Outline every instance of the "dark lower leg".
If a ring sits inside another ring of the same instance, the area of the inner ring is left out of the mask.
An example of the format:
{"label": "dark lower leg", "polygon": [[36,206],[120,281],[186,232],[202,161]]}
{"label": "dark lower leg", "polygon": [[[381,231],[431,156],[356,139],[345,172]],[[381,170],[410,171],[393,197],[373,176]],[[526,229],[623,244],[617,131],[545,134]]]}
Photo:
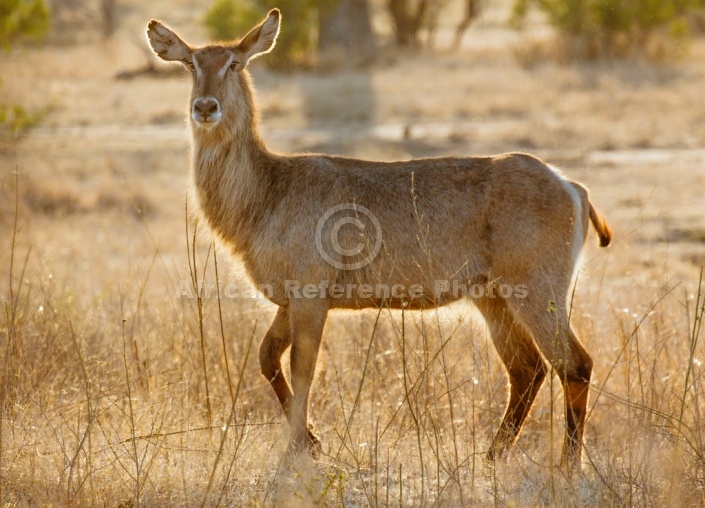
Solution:
{"label": "dark lower leg", "polygon": [[[570,467],[575,464],[579,464],[586,415],[587,399],[593,363],[589,355],[579,341],[570,326],[566,299],[568,283],[565,273],[557,275],[554,283],[550,284],[544,282],[534,288],[527,298],[511,307],[531,334],[539,350],[554,368],[564,387],[566,414],[566,432],[560,464]],[[553,302],[548,307],[546,302]]]}
{"label": "dark lower leg", "polygon": [[262,373],[270,383],[283,409],[288,420],[290,421],[289,409],[292,397],[292,392],[281,368],[281,357],[284,352],[291,343],[291,337],[289,319],[286,309],[280,308],[260,347],[259,358]]}
{"label": "dark lower leg", "polygon": [[292,397],[292,393],[287,381],[284,376],[280,368],[278,368],[275,375],[269,380],[272,387],[288,420],[290,420],[289,410]]}
{"label": "dark lower leg", "polygon": [[490,461],[502,456],[514,443],[528,414],[543,381],[547,370],[537,347],[525,328],[517,322],[513,313],[502,299],[485,298],[477,301],[478,307],[483,314],[490,329],[494,344],[509,375],[510,389],[509,401],[502,421],[493,439],[488,455]]}
{"label": "dark lower leg", "polygon": [[488,459],[493,460],[501,457],[507,449],[513,445],[534,401],[546,374],[546,369],[542,360],[538,358],[534,369],[521,371],[520,373],[510,373],[510,399],[503,419],[493,439],[491,448],[488,454]]}
{"label": "dark lower leg", "polygon": [[581,454],[584,428],[586,416],[587,401],[589,389],[589,381],[580,380],[582,381],[569,381],[564,384],[564,388],[566,407],[566,432],[561,459],[561,465],[567,466],[571,466],[579,462]]}

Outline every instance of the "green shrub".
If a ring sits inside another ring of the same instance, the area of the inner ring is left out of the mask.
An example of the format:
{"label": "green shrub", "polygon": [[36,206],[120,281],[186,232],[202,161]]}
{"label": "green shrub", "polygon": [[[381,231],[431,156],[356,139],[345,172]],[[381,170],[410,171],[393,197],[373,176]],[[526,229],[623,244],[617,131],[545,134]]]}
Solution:
{"label": "green shrub", "polygon": [[[43,0],[0,0],[0,47],[8,51],[13,43],[23,38],[32,39],[37,39],[41,37],[47,32],[49,25],[49,10]],[[20,137],[35,125],[42,117],[44,113],[31,113],[19,104],[8,104],[0,101],[0,139],[16,139]]]}
{"label": "green shrub", "polygon": [[0,45],[7,50],[13,42],[21,38],[41,38],[48,30],[50,17],[48,8],[43,0],[0,0]]}
{"label": "green shrub", "polygon": [[248,30],[260,21],[262,14],[261,9],[256,8],[251,2],[234,0],[214,0],[203,18],[203,22],[208,30],[211,38],[218,40],[230,40],[236,37],[241,37]]}
{"label": "green shrub", "polygon": [[46,115],[46,111],[31,112],[27,111],[24,107],[18,104],[10,104],[0,103],[0,139],[19,139],[33,127],[40,122],[42,118]]}
{"label": "green shrub", "polygon": [[260,0],[214,0],[204,16],[203,21],[213,39],[227,40],[242,36],[265,17],[270,8],[280,7],[283,17],[282,29],[279,36],[276,51],[267,56],[267,62],[270,66],[283,68],[306,64],[315,46],[315,37],[317,26],[318,10],[330,4],[336,0],[280,0],[276,1]]}
{"label": "green shrub", "polygon": [[705,6],[705,0],[515,0],[512,17],[514,22],[518,24],[523,21],[531,5],[535,5],[547,14],[549,20],[570,42],[570,53],[574,56],[584,57],[613,56],[624,56],[635,53],[644,53],[654,49],[654,42],[658,39],[679,45],[688,37],[688,17]]}

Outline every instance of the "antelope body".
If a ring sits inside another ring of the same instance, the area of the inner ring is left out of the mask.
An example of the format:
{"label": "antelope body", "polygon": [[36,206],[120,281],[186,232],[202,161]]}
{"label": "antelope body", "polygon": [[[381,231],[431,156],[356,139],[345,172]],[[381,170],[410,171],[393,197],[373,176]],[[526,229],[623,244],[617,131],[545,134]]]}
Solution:
{"label": "antelope body", "polygon": [[[531,155],[511,154],[487,157],[425,159],[400,162],[377,162],[318,155],[281,155],[270,152],[259,136],[250,78],[245,68],[249,60],[272,50],[279,32],[281,14],[276,9],[242,39],[230,44],[192,48],[159,21],[150,21],[147,34],[154,51],[164,60],[181,62],[192,71],[191,124],[193,143],[191,178],[203,217],[231,252],[241,258],[255,286],[268,288],[267,296],[280,308],[260,347],[261,372],[269,380],[292,428],[291,448],[321,446],[308,421],[309,393],[328,310],[379,307],[426,309],[468,296],[453,289],[469,283],[488,291],[472,298],[487,322],[494,343],[510,377],[510,400],[488,455],[496,458],[512,446],[547,372],[544,358],[552,364],[562,383],[565,395],[566,429],[562,461],[570,466],[580,457],[592,360],[569,327],[567,297],[591,221],[604,247],[610,243],[611,230],[590,203],[586,189]],[[280,357],[291,345],[291,386],[281,371]],[[499,296],[488,290],[501,284],[524,290]],[[360,291],[365,286],[399,289],[391,292]],[[339,221],[326,220],[341,212],[349,213]],[[319,288],[312,292],[300,291],[307,287]]]}

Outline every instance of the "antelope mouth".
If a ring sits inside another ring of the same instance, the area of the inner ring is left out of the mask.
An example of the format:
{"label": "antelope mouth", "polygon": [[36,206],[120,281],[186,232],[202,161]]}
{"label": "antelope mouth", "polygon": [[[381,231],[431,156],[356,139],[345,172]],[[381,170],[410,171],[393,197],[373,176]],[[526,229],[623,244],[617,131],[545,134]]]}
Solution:
{"label": "antelope mouth", "polygon": [[192,119],[195,125],[206,130],[211,129],[217,125],[220,121],[222,116],[219,112],[208,116],[205,116],[195,113],[192,114]]}

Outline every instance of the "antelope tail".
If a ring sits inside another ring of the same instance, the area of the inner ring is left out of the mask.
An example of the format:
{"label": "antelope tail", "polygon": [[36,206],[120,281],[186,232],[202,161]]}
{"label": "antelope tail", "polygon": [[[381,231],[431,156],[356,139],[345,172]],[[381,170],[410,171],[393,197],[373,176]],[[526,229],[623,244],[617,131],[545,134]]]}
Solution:
{"label": "antelope tail", "polygon": [[593,204],[588,202],[589,206],[589,216],[599,238],[601,247],[606,247],[610,244],[612,237],[612,232],[603,215],[594,209]]}

